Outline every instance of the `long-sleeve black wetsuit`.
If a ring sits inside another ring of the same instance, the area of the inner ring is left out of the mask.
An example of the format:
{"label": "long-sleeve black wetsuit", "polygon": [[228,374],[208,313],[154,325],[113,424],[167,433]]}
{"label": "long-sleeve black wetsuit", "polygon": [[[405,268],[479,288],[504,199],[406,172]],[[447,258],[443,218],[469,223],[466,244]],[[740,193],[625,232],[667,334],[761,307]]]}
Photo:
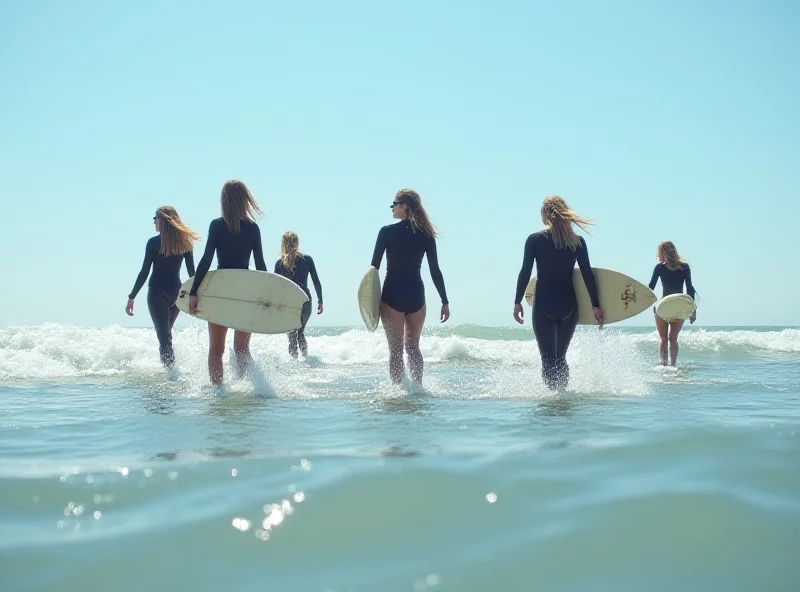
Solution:
{"label": "long-sleeve black wetsuit", "polygon": [[191,250],[179,255],[166,256],[160,253],[161,241],[160,234],[148,240],[141,270],[129,295],[129,299],[135,299],[150,273],[149,286],[147,300],[149,312],[157,335],[161,360],[165,365],[170,366],[174,363],[174,353],[172,343],[172,328],[180,312],[175,303],[181,285],[180,268],[184,260],[189,277],[195,276],[193,254]]}
{"label": "long-sleeve black wetsuit", "polygon": [[239,233],[234,234],[228,227],[223,218],[217,218],[210,223],[208,235],[204,253],[197,266],[197,270],[189,296],[194,296],[208,271],[215,253],[217,257],[218,269],[248,269],[251,253],[252,253],[256,269],[262,271],[267,271],[263,255],[260,230],[257,224],[247,219],[242,219]]}
{"label": "long-sleeve black wetsuit", "polygon": [[587,246],[583,238],[579,236],[580,246],[574,251],[569,248],[556,249],[548,229],[530,234],[525,244],[523,262],[518,277],[515,299],[515,304],[521,303],[525,289],[531,277],[534,260],[537,267],[537,279],[532,318],[533,328],[542,361],[542,375],[545,382],[550,388],[565,388],[569,380],[569,369],[566,359],[566,354],[577,324],[577,300],[573,284],[573,270],[577,261],[594,307],[600,307],[595,279],[590,265]]}
{"label": "long-sleeve black wetsuit", "polygon": [[379,270],[384,251],[386,252],[387,265],[381,300],[393,309],[406,314],[411,314],[421,310],[425,303],[425,290],[420,270],[423,257],[427,255],[430,274],[443,304],[449,304],[446,292],[443,276],[439,266],[435,239],[418,230],[414,230],[409,221],[403,220],[394,224],[385,226],[378,233],[371,264],[375,268]]}
{"label": "long-sleeve black wetsuit", "polygon": [[660,278],[662,285],[662,298],[672,294],[683,293],[684,282],[686,286],[686,293],[694,300],[696,292],[692,283],[690,264],[684,263],[677,270],[671,270],[663,263],[658,263],[655,267],[649,285],[651,290],[655,289],[657,283]]}
{"label": "long-sleeve black wetsuit", "polygon": [[274,272],[289,279],[301,287],[309,299],[302,307],[301,316],[301,328],[288,334],[290,354],[295,358],[298,354],[298,347],[307,356],[307,343],[305,338],[304,331],[311,314],[311,294],[308,285],[308,277],[311,277],[319,303],[323,303],[322,289],[313,258],[308,255],[298,255],[293,269],[289,270],[282,264],[281,260],[275,261]]}

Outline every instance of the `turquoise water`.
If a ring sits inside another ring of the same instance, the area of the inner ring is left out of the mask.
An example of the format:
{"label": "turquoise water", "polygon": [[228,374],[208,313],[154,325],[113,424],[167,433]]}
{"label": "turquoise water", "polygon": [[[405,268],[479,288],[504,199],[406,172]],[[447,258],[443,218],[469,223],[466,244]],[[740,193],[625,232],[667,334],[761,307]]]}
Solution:
{"label": "turquoise water", "polygon": [[160,365],[152,329],[87,328],[59,325],[0,328],[0,590],[388,591],[623,591],[794,591],[800,578],[800,329],[685,329],[678,369],[658,368],[656,334],[648,329],[579,330],[569,356],[573,379],[569,393],[554,396],[541,386],[538,356],[530,331],[473,327],[428,330],[423,339],[426,370],[425,389],[393,388],[388,381],[383,335],[352,329],[310,330],[310,359],[296,363],[287,356],[285,336],[253,336],[253,351],[259,365],[248,378],[232,379],[227,358],[225,388],[216,391],[207,384],[204,325],[193,322],[176,334],[178,370],[169,376]]}

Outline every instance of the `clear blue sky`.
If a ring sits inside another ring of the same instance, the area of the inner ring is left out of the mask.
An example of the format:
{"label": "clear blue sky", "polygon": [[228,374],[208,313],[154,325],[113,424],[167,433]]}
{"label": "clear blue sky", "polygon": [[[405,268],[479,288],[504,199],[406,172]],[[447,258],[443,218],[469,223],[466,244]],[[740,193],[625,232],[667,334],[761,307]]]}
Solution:
{"label": "clear blue sky", "polygon": [[[0,4],[0,69],[2,76],[0,167],[3,194],[0,241],[4,270],[0,300],[0,325],[57,322],[96,325],[150,326],[143,289],[132,320],[122,310],[138,271],[156,206],[171,203],[205,239],[210,220],[219,215],[219,190],[228,177],[247,182],[267,214],[259,221],[270,266],[286,229],[298,231],[302,249],[315,257],[323,283],[326,313],[312,324],[360,324],[355,295],[381,225],[391,222],[389,205],[396,190],[407,186],[419,190],[440,233],[439,254],[451,302],[452,322],[512,326],[513,294],[526,236],[542,227],[537,213],[543,196],[556,192],[597,224],[588,240],[592,265],[612,268],[648,282],[658,241],[672,239],[691,264],[700,297],[699,324],[800,324],[796,307],[800,268],[793,252],[799,216],[800,7],[792,1],[550,2],[234,2],[142,1],[130,3],[39,1]],[[429,302],[439,302],[424,264]],[[628,324],[652,324],[646,312]]]}

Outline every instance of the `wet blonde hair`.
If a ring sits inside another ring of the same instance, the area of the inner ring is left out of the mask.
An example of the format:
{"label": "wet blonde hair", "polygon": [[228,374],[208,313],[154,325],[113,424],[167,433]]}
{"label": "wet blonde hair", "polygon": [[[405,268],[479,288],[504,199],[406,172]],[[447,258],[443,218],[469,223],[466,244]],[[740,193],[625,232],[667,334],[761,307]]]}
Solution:
{"label": "wet blonde hair", "polygon": [[159,229],[161,241],[159,253],[166,256],[177,255],[181,255],[193,249],[193,241],[200,240],[200,237],[190,228],[184,224],[175,208],[168,205],[160,206],[156,211],[156,217],[160,222]]}
{"label": "wet blonde hair", "polygon": [[674,271],[683,268],[683,265],[687,263],[680,255],[672,241],[665,241],[660,243],[659,243],[657,251],[658,256],[669,270]]}
{"label": "wet blonde hair", "polygon": [[559,196],[553,195],[544,198],[541,209],[541,214],[557,250],[567,248],[576,251],[581,245],[580,239],[573,230],[572,223],[588,233],[586,226],[593,225],[592,221],[581,217],[571,210],[565,200]]}
{"label": "wet blonde hair", "polygon": [[395,201],[406,205],[407,218],[414,229],[422,232],[432,238],[438,237],[438,232],[431,222],[424,207],[423,207],[420,195],[415,191],[411,189],[400,189],[395,196]]}
{"label": "wet blonde hair", "polygon": [[221,204],[222,216],[227,226],[232,233],[237,234],[241,231],[241,219],[248,219],[255,222],[255,213],[262,214],[263,212],[245,184],[238,180],[232,179],[225,182],[222,188],[221,195]]}
{"label": "wet blonde hair", "polygon": [[280,260],[283,266],[289,271],[293,271],[298,256],[302,256],[302,254],[299,250],[299,239],[297,234],[292,231],[288,231],[282,235]]}

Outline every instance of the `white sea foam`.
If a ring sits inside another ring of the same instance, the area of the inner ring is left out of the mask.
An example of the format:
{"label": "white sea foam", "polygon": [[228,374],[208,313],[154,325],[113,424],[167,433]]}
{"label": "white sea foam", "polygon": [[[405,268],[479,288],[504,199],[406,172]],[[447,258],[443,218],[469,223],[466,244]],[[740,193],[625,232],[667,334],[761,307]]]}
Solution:
{"label": "white sea foam", "polygon": [[[0,328],[0,382],[55,382],[108,380],[155,387],[194,396],[210,390],[206,370],[207,334],[201,322],[175,332],[174,340],[177,363],[174,374],[166,373],[159,362],[157,340],[152,328],[128,329],[115,326],[94,328],[57,324]],[[361,329],[322,329],[320,334],[308,336],[311,357],[300,364],[288,356],[286,335],[253,335],[251,346],[257,366],[245,381],[231,377],[231,360],[225,356],[226,392],[243,392],[266,396],[314,398],[321,396],[351,396],[355,391],[366,396],[392,392],[385,379],[389,352],[382,331],[371,333]],[[448,332],[436,330],[424,336],[421,345],[426,364],[426,393],[433,396],[493,397],[539,396],[548,392],[541,386],[539,356],[532,336],[520,333],[508,340],[508,330],[456,326]],[[571,371],[571,391],[619,394],[643,394],[660,374],[652,372],[657,339],[654,332],[578,328],[568,355]],[[749,353],[800,353],[800,329],[788,329],[771,331],[735,330],[722,331],[688,330],[680,337],[684,354],[725,356]]]}

